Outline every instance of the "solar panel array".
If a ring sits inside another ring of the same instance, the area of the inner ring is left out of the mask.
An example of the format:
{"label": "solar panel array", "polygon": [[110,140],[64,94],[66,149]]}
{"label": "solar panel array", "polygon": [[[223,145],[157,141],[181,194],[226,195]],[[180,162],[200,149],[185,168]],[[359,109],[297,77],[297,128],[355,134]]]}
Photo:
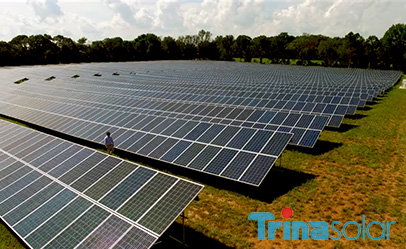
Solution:
{"label": "solar panel array", "polygon": [[203,186],[95,151],[15,124],[0,120],[0,186],[0,217],[30,248],[150,248],[167,228],[202,190]]}
{"label": "solar panel array", "polygon": [[[106,63],[18,68],[0,71],[0,78],[3,94],[0,104],[0,113],[74,136],[101,143],[105,131],[110,130],[116,140],[116,147],[138,154],[192,169],[250,184],[259,185],[288,143],[300,146],[313,147],[325,126],[338,127],[346,114],[353,114],[357,107],[364,106],[366,102],[395,83],[400,76],[400,72],[308,67],[298,67],[275,65],[260,65],[220,62],[144,62],[140,63]],[[28,81],[18,85],[10,83],[22,77],[28,77]],[[43,80],[55,75],[51,81]]]}

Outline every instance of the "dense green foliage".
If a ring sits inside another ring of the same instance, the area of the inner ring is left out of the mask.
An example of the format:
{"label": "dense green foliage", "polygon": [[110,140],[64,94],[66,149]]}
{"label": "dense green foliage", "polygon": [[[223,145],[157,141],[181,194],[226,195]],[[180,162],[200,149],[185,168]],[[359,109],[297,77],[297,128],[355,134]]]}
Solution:
{"label": "dense green foliage", "polygon": [[244,35],[236,37],[230,35],[213,38],[210,32],[202,30],[196,35],[186,35],[175,39],[169,36],[161,38],[153,34],[143,34],[132,40],[126,41],[119,37],[113,38],[107,38],[101,41],[87,42],[87,38],[82,38],[75,42],[70,38],[59,35],[54,37],[47,35],[34,35],[30,36],[20,35],[7,42],[0,41],[0,65],[44,64],[80,62],[119,61],[197,59],[230,60],[234,57],[250,62],[254,58],[258,58],[261,63],[265,57],[272,63],[290,64],[291,59],[297,59],[297,64],[309,65],[315,60],[322,61],[322,65],[327,66],[367,68],[406,70],[406,24],[396,24],[389,28],[381,39],[373,35],[365,39],[359,34],[351,32],[342,38],[338,37],[331,38],[326,36],[305,34],[295,37],[284,32],[272,37],[262,35],[254,38]]}

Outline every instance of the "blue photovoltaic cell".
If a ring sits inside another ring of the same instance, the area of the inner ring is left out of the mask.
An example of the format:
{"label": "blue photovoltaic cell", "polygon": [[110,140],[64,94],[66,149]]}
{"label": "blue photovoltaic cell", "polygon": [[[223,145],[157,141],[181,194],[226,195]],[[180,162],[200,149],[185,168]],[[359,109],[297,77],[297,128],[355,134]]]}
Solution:
{"label": "blue photovoltaic cell", "polygon": [[162,132],[161,133],[161,134],[170,136],[186,123],[188,121],[180,120],[176,120],[175,122],[168,127]]}
{"label": "blue photovoltaic cell", "polygon": [[199,170],[203,169],[216,155],[221,149],[217,147],[209,146],[207,146],[189,165],[188,167]]}
{"label": "blue photovoltaic cell", "polygon": [[308,130],[307,130],[303,136],[299,144],[303,146],[307,146],[310,147],[314,146],[314,144],[317,140],[320,134],[320,131]]}
{"label": "blue photovoltaic cell", "polygon": [[76,197],[76,194],[66,189],[49,199],[45,204],[40,207],[13,226],[14,230],[23,237],[24,237],[38,226],[44,222],[50,217],[57,212],[62,209],[65,205]]}
{"label": "blue photovoltaic cell", "polygon": [[123,203],[138,189],[153,176],[154,176],[156,172],[145,168],[139,168],[135,171],[128,177],[103,198],[102,198],[100,202],[110,208],[115,210]]}
{"label": "blue photovoltaic cell", "polygon": [[235,148],[237,149],[241,149],[250,139],[255,132],[255,130],[251,129],[241,129],[231,140],[227,145],[227,147]]}
{"label": "blue photovoltaic cell", "polygon": [[329,106],[328,104],[323,112],[324,113],[326,113],[330,114],[334,113],[335,109],[336,109],[337,105],[333,105],[329,104]]}
{"label": "blue photovoltaic cell", "polygon": [[119,136],[119,138],[114,141],[117,145],[119,148],[128,149],[128,146],[129,147],[141,138],[147,134],[143,132],[128,131]]}
{"label": "blue photovoltaic cell", "polygon": [[[0,188],[3,188],[13,183],[20,178],[24,176],[31,171],[31,169],[27,167],[23,167],[13,173],[3,178],[0,182]],[[8,192],[12,194],[14,193]]]}
{"label": "blue photovoltaic cell", "polygon": [[205,143],[210,143],[221,131],[225,129],[225,126],[221,125],[214,124],[205,132],[199,137],[197,141]]}
{"label": "blue photovoltaic cell", "polygon": [[298,114],[293,113],[289,114],[287,118],[286,118],[282,124],[283,125],[294,126],[298,120],[301,115],[299,114]]}
{"label": "blue photovoltaic cell", "polygon": [[257,157],[252,163],[248,169],[240,179],[240,180],[251,184],[258,185],[262,181],[266,174],[270,169],[273,165],[276,160],[277,159],[272,157],[259,155]]}
{"label": "blue photovoltaic cell", "polygon": [[254,111],[255,110],[251,110],[245,109],[247,110],[242,111],[238,117],[237,118],[237,119],[242,120],[247,120],[247,119]]}
{"label": "blue photovoltaic cell", "polygon": [[109,212],[97,206],[94,206],[86,212],[81,215],[74,223],[69,226],[60,234],[49,243],[45,248],[53,248],[57,249],[62,248],[73,248],[83,240],[109,216]]}
{"label": "blue photovoltaic cell", "polygon": [[155,135],[147,134],[141,138],[128,147],[127,150],[134,152],[137,152],[149,142],[153,140],[156,136]]}
{"label": "blue photovoltaic cell", "polygon": [[51,181],[50,179],[45,177],[41,177],[35,181],[30,184],[26,187],[4,201],[0,203],[0,215],[2,216],[33,195],[49,184]]}
{"label": "blue photovoltaic cell", "polygon": [[32,211],[51,198],[63,189],[64,188],[60,185],[56,183],[52,183],[46,187],[42,190],[38,192],[34,195],[29,198],[24,204],[19,206],[8,213],[4,216],[4,218],[8,223],[8,224],[12,226],[27,215]]}
{"label": "blue photovoltaic cell", "polygon": [[205,145],[195,143],[188,147],[188,148],[182,155],[178,157],[174,163],[186,166],[187,165],[188,165],[191,160],[197,156],[197,154],[201,152],[205,147]]}
{"label": "blue photovoltaic cell", "polygon": [[80,178],[77,179],[71,186],[77,190],[81,192],[85,190],[91,185],[101,178],[120,163],[122,162],[119,158],[109,157],[104,160],[100,162],[97,166],[83,175],[79,176]]}
{"label": "blue photovoltaic cell", "polygon": [[168,152],[168,150],[172,148],[179,140],[170,138],[167,138],[163,143],[149,154],[149,156],[156,158],[160,158],[163,155]]}
{"label": "blue photovoltaic cell", "polygon": [[311,125],[308,127],[312,129],[322,130],[327,122],[329,118],[321,116],[316,116],[313,121]]}
{"label": "blue photovoltaic cell", "polygon": [[[159,234],[163,232],[167,228],[166,224],[170,223],[181,213],[182,209],[178,207],[182,206],[187,205],[190,200],[196,196],[197,186],[191,186],[184,181],[180,181],[175,184],[169,191],[169,192],[162,197],[148,212],[145,216],[140,219],[139,224],[144,226]],[[175,206],[171,203],[179,203],[182,205]],[[184,198],[185,195],[189,198]],[[167,221],[162,223],[162,220]]]}
{"label": "blue photovoltaic cell", "polygon": [[176,182],[176,179],[170,176],[163,174],[157,174],[147,183],[143,186],[142,191],[137,192],[136,194],[126,201],[124,205],[118,209],[118,212],[128,218],[134,220],[138,220],[144,213],[150,209],[157,200],[161,198],[166,191]]}
{"label": "blue photovoltaic cell", "polygon": [[264,113],[266,111],[256,110],[255,110],[253,114],[247,119],[248,121],[257,122],[261,117]]}
{"label": "blue photovoltaic cell", "polygon": [[292,134],[286,133],[275,133],[264,148],[262,149],[261,153],[274,155],[276,156],[280,156],[280,155],[283,151],[290,140],[292,136]]}
{"label": "blue photovoltaic cell", "polygon": [[132,228],[130,224],[115,216],[110,216],[104,223],[93,232],[76,248],[81,249],[93,248],[102,249],[107,249],[114,245],[114,243],[120,239],[121,237],[125,235],[126,231]]}
{"label": "blue photovoltaic cell", "polygon": [[180,141],[165,154],[161,159],[165,161],[170,162],[174,161],[191,143],[192,142],[184,141]]}
{"label": "blue photovoltaic cell", "polygon": [[40,248],[43,246],[73,221],[88,208],[93,204],[80,197],[77,198],[67,206],[60,210],[58,210],[59,212],[49,220],[41,225],[41,226],[27,237],[24,239],[34,248]]}
{"label": "blue photovoltaic cell", "polygon": [[157,136],[151,140],[152,141],[147,142],[143,148],[138,151],[138,153],[145,155],[147,155],[153,150],[157,148],[160,144],[166,140],[166,137],[158,136]]}
{"label": "blue photovoltaic cell", "polygon": [[236,154],[238,152],[234,150],[225,149],[223,149],[211,162],[205,169],[204,167],[204,171],[214,174],[219,174],[230,162]]}
{"label": "blue photovoltaic cell", "polygon": [[187,134],[191,132],[198,124],[197,122],[191,121],[189,122],[188,122],[174,133],[172,136],[180,138],[182,138]]}
{"label": "blue photovoltaic cell", "polygon": [[190,140],[195,140],[203,134],[211,125],[212,124],[206,123],[199,123],[192,131],[191,129],[190,133],[184,138]]}
{"label": "blue photovoltaic cell", "polygon": [[257,152],[260,152],[263,147],[267,142],[269,138],[273,135],[273,132],[261,130],[258,130],[256,134],[252,137],[250,141],[243,149],[245,150]]}
{"label": "blue photovoltaic cell", "polygon": [[80,153],[75,154],[75,156],[70,158],[57,166],[57,167],[52,169],[49,173],[50,175],[54,177],[58,177],[65,173],[87,158],[95,152],[89,149],[84,149],[79,152]]}
{"label": "blue photovoltaic cell", "polygon": [[121,239],[114,247],[116,249],[141,248],[147,248],[153,245],[153,244],[158,239],[149,234],[135,227],[134,226],[126,235],[126,236]]}
{"label": "blue photovoltaic cell", "polygon": [[71,145],[67,143],[60,143],[59,146],[52,148],[47,152],[44,153],[33,161],[29,163],[32,165],[36,167],[38,167],[42,165],[44,163],[48,161],[55,156],[59,154],[66,149]]}
{"label": "blue photovoltaic cell", "polygon": [[318,103],[313,110],[315,112],[322,113],[326,106],[326,104],[324,104]]}
{"label": "blue photovoltaic cell", "polygon": [[234,179],[238,179],[247,167],[247,165],[251,164],[253,159],[255,158],[255,154],[243,152],[240,152],[232,161],[223,172],[221,175],[225,177],[226,177]]}
{"label": "blue photovoltaic cell", "polygon": [[54,168],[58,165],[66,160],[70,157],[75,156],[77,152],[79,152],[82,148],[78,146],[72,146],[69,148],[63,153],[59,155],[58,155],[47,162],[43,164],[39,167],[39,169],[45,172],[47,172]]}
{"label": "blue photovoltaic cell", "polygon": [[300,143],[299,142],[306,130],[305,129],[295,128],[292,131],[293,134],[292,139],[292,143],[296,144]]}
{"label": "blue photovoltaic cell", "polygon": [[271,124],[275,124],[278,125],[282,124],[282,123],[288,115],[288,113],[286,113],[278,112],[270,122]]}
{"label": "blue photovoltaic cell", "polygon": [[284,132],[288,133],[291,132],[292,129],[289,125],[288,127],[284,126],[280,126],[277,130],[277,131]]}
{"label": "blue photovoltaic cell", "polygon": [[82,162],[76,165],[58,179],[67,184],[71,184],[72,182],[76,180],[84,174],[94,166],[98,164],[107,157],[105,154],[99,153],[95,153],[88,158],[86,159]]}
{"label": "blue photovoltaic cell", "polygon": [[345,116],[335,115],[331,117],[328,123],[328,126],[333,127],[339,127],[341,124],[344,117]]}
{"label": "blue photovoltaic cell", "polygon": [[[0,171],[1,175],[1,178],[3,178],[15,172],[23,167],[25,165],[22,163],[17,161],[10,164],[4,168]],[[0,187],[1,189],[1,185]]]}
{"label": "blue photovoltaic cell", "polygon": [[[24,187],[29,183],[34,181],[40,177],[42,175],[41,174],[35,171],[31,171],[31,172],[25,175],[19,179],[15,181],[14,181],[9,185],[0,191],[0,200],[4,200],[13,194],[20,190]],[[6,185],[2,185],[3,188]],[[2,182],[3,181],[0,181],[0,185]]]}
{"label": "blue photovoltaic cell", "polygon": [[217,145],[224,146],[241,128],[238,127],[228,126],[214,139],[212,143]]}

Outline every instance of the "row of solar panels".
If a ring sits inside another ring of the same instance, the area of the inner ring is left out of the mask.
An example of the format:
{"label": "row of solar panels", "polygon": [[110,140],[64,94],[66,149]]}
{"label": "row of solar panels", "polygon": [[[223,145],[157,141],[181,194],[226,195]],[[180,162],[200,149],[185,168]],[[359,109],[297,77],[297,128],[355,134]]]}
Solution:
{"label": "row of solar panels", "polygon": [[0,218],[32,248],[150,248],[158,238],[200,192],[203,186],[95,151],[15,124],[0,120],[0,136],[4,139],[0,140]]}
{"label": "row of solar panels", "polygon": [[[199,105],[192,106],[188,104],[164,105],[161,109],[162,103],[157,102],[134,101],[133,99],[117,98],[111,98],[100,96],[96,99],[94,95],[85,93],[75,94],[75,98],[71,98],[63,91],[53,91],[51,95],[35,92],[40,91],[45,92],[45,89],[36,89],[30,88],[24,91],[16,90],[11,91],[14,95],[10,95],[10,102],[20,104],[26,103],[32,101],[47,100],[57,105],[72,106],[65,109],[81,109],[76,112],[70,112],[66,113],[67,110],[44,110],[50,112],[56,112],[63,115],[74,116],[78,118],[84,118],[82,113],[93,112],[94,115],[84,117],[91,121],[97,121],[102,123],[136,129],[141,129],[140,125],[135,126],[138,121],[148,115],[147,120],[151,121],[148,125],[148,131],[154,130],[154,125],[159,125],[163,119],[193,121],[204,123],[211,123],[268,130],[273,131],[289,132],[294,133],[290,144],[309,147],[313,147],[318,137],[328,121],[327,117],[311,114],[301,114],[248,109]],[[106,118],[102,120],[95,119],[106,114]],[[315,137],[311,141],[308,136]],[[339,116],[340,122],[344,116]],[[10,91],[10,88],[6,87],[4,88]],[[169,111],[159,111],[165,109]],[[141,106],[140,108],[132,106]]]}
{"label": "row of solar panels", "polygon": [[[162,119],[156,126],[148,126],[152,121],[150,116],[142,115],[134,123],[146,128],[137,130],[115,125],[107,125],[99,120],[107,117],[103,115],[98,115],[96,120],[89,121],[86,117],[80,118],[44,111],[48,108],[66,108],[64,104],[58,105],[44,101],[38,101],[28,100],[25,105],[10,104],[5,101],[0,101],[0,109],[4,115],[9,116],[90,141],[101,143],[105,132],[109,131],[114,135],[116,147],[125,150],[155,159],[211,174],[254,185],[259,185],[284,149],[291,138],[293,134],[238,127],[172,119]],[[77,109],[67,108],[74,115],[86,114]],[[14,96],[10,97],[23,102],[24,98]],[[151,127],[156,130],[148,131]],[[109,114],[116,115],[116,111]],[[10,98],[4,95],[6,100]]]}
{"label": "row of solar panels", "polygon": [[[64,87],[53,88],[55,84],[49,85],[42,83],[39,84],[34,81],[30,81],[31,90],[27,85],[27,91],[42,92],[47,92],[54,89],[64,92],[58,96],[69,96],[66,91],[74,91],[80,93],[103,96],[105,103],[112,103],[116,104],[118,98],[128,97],[131,101],[131,106],[136,107],[144,106],[150,109],[158,111],[172,111],[181,112],[187,114],[195,109],[189,109],[198,106],[210,108],[223,108],[227,110],[231,109],[242,110],[255,110],[281,112],[289,112],[321,115],[331,118],[327,126],[339,127],[345,114],[354,114],[358,104],[360,104],[359,98],[336,97],[330,99],[330,104],[314,102],[316,96],[309,98],[309,102],[292,100],[276,100],[262,99],[240,98],[225,98],[219,97],[206,100],[198,96],[193,96],[193,100],[173,100],[170,94],[162,94],[162,96],[148,97],[137,96],[137,91],[132,92],[127,90],[114,91],[109,88],[104,91],[99,91],[101,87],[96,85],[85,87],[65,84]],[[203,112],[196,115],[210,115],[210,109]],[[240,100],[244,102],[235,103],[234,100]],[[54,83],[59,83],[56,79]],[[229,99],[233,102],[228,103]],[[123,104],[123,108],[127,107]]]}
{"label": "row of solar panels", "polygon": [[[138,86],[142,86],[143,87],[147,84],[149,87],[151,83],[152,82],[140,82],[144,84],[138,84]],[[103,81],[105,81],[101,79],[97,79],[97,81],[93,80],[95,82],[100,85],[103,85]],[[167,89],[168,87],[167,85],[165,90],[164,88],[164,93],[169,96],[171,92]],[[134,91],[135,90],[139,91],[138,87],[134,86],[137,84],[130,84],[131,88],[134,87]],[[239,91],[238,94],[245,94],[250,93],[250,91]],[[198,85],[195,87],[193,87],[194,95],[197,90],[198,86]],[[253,96],[252,93],[247,96],[254,99],[255,94]],[[181,92],[183,92],[181,90],[177,89],[175,89],[176,93]],[[216,95],[217,97],[222,96],[220,92]],[[154,94],[155,93],[159,90],[156,89],[153,89]],[[267,89],[269,90],[273,91],[271,92],[278,90],[276,89]],[[250,103],[257,102],[255,99],[253,101],[249,100],[247,100],[252,102]],[[339,89],[338,89],[334,92],[340,93]],[[309,102],[313,100],[308,99],[305,101]],[[110,77],[108,75],[104,77],[102,79]],[[265,95],[270,93],[258,93]],[[329,102],[327,101],[321,100],[321,101],[324,101],[319,103]],[[318,98],[317,102],[318,101],[320,100],[320,97],[316,97]],[[112,84],[114,82],[109,82],[109,84]],[[113,79],[116,80],[121,78],[117,78]],[[230,99],[231,98],[227,98],[228,102]],[[327,98],[328,100],[330,96],[327,96]],[[130,80],[126,78],[125,78],[125,80]],[[273,97],[269,99],[271,99],[275,98],[275,97]],[[278,97],[277,96],[276,99],[280,98]],[[365,97],[364,101],[364,103],[366,99]],[[356,102],[358,101],[354,101],[354,103]],[[83,76],[86,77],[86,76],[87,75]],[[364,95],[364,93],[361,94]],[[281,99],[283,97],[282,95]],[[190,87],[189,90],[190,92]],[[127,89],[130,90],[132,89]],[[268,98],[267,96],[266,99]],[[194,99],[196,98],[191,98]],[[369,97],[368,100],[370,99]],[[263,98],[262,101],[264,100]],[[282,99],[285,100],[287,99]]]}
{"label": "row of solar panels", "polygon": [[[199,98],[194,101],[174,101],[169,97],[176,93],[170,92],[166,94],[158,92],[147,97],[132,96],[140,84],[131,81],[122,83],[101,80],[102,76],[91,80],[91,70],[97,71],[106,64],[92,64],[80,66],[68,66],[90,75],[76,79],[66,77],[70,72],[58,72],[56,67],[50,67],[57,77],[50,82],[44,81],[42,77],[49,73],[48,68],[29,70],[33,76],[29,82],[18,86],[9,84],[4,87],[9,94],[4,94],[4,108],[7,115],[40,125],[75,136],[98,142],[92,131],[103,133],[102,129],[119,131],[115,136],[119,139],[128,139],[117,144],[120,148],[156,159],[213,174],[256,185],[260,184],[268,171],[290,140],[290,144],[313,147],[326,124],[337,126],[341,123],[346,113],[354,113],[357,106],[353,105],[324,104],[315,102],[296,102],[284,100],[298,97],[286,95],[275,104],[284,103],[277,108],[285,108],[293,112],[271,111],[261,108],[261,101],[250,107],[248,101],[239,106],[235,105],[206,102]],[[267,160],[270,164],[264,167],[260,174],[256,173],[258,165],[249,161],[253,154],[272,157]],[[131,73],[127,72],[126,77],[114,76],[118,79],[126,81]],[[160,84],[150,80],[143,83],[149,86]],[[346,99],[330,97],[330,102],[337,102]],[[143,65],[152,66],[148,63],[131,63],[122,65]],[[274,94],[265,92],[262,97],[274,98]],[[223,163],[224,159],[232,160],[230,164],[219,165],[218,161]],[[122,84],[125,88],[110,86],[105,84]],[[189,86],[198,85],[200,78],[196,81],[192,80]],[[306,97],[310,101],[322,100],[317,97],[312,98]],[[207,158],[214,159],[201,163],[200,161]],[[242,95],[251,96],[249,91]],[[322,116],[317,114],[330,114],[330,116]],[[353,98],[360,104],[359,98]],[[248,177],[243,174],[256,175]],[[304,110],[305,114],[297,114]],[[112,67],[117,64],[107,64]],[[75,129],[79,124],[81,129]],[[283,97],[279,93],[276,97]],[[22,73],[20,68],[17,72]]]}
{"label": "row of solar panels", "polygon": [[[189,89],[192,84],[197,89],[206,87],[205,79],[209,79],[210,90],[218,88],[220,90],[232,90],[237,94],[243,92],[256,90],[259,92],[279,90],[275,88],[298,89],[302,91],[313,88],[316,89],[324,88],[329,89],[336,87],[333,92],[350,92],[355,89],[363,91],[370,89],[378,88],[382,90],[386,90],[388,82],[390,85],[397,77],[398,72],[377,71],[367,72],[364,70],[325,68],[290,67],[273,65],[271,71],[268,70],[269,66],[261,67],[257,65],[246,65],[214,63],[208,68],[204,70],[210,70],[210,74],[203,70],[196,70],[204,64],[194,63],[195,67],[191,67],[189,62],[186,66],[179,62],[174,66],[172,62],[167,70],[163,69],[166,63],[155,63],[159,66],[159,70],[152,70],[153,65],[149,64],[137,64],[135,68],[131,65],[117,63],[119,64],[98,65],[97,69],[99,69],[106,78],[111,78],[111,72],[115,70],[122,72],[130,71],[135,69],[142,72],[142,67],[147,69],[142,75],[133,73],[132,76],[137,75],[132,82],[143,77],[147,78],[156,77],[155,81],[159,79],[165,80],[163,85],[187,85]],[[94,67],[85,65],[79,69],[85,73],[94,71]],[[151,86],[151,84],[159,85],[161,83],[149,82],[149,85],[141,84],[146,88]],[[77,67],[68,67],[67,70],[71,69],[77,71]],[[121,79],[112,78],[115,82]],[[247,85],[249,89],[243,88]],[[192,68],[192,70],[187,70],[187,68]],[[178,92],[183,92],[179,88]],[[182,72],[189,72],[186,74]]]}

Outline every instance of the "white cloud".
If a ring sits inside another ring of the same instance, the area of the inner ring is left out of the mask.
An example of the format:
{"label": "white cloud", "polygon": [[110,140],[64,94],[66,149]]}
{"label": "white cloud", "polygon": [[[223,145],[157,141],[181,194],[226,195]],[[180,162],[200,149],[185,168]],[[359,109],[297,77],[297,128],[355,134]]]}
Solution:
{"label": "white cloud", "polygon": [[29,0],[28,3],[33,9],[35,13],[40,19],[42,21],[48,20],[51,19],[55,20],[55,18],[59,18],[59,17],[63,16],[63,12],[61,10],[59,5],[58,4],[58,0],[54,0],[36,1]]}
{"label": "white cloud", "polygon": [[282,32],[288,32],[293,35],[299,35],[303,33],[322,34],[332,36],[345,36],[349,31],[358,32],[365,37],[372,34],[382,37],[385,31],[393,24],[401,22],[406,23],[406,6],[403,1],[397,1],[377,0],[373,1],[360,0],[354,1],[344,0],[238,0],[89,0],[82,2],[71,0],[30,0],[26,2],[9,2],[0,0],[0,40],[9,40],[15,36],[24,33],[28,35],[43,33],[54,35],[60,34],[77,39],[84,36],[92,40],[120,36],[124,39],[133,39],[143,33],[154,33],[160,36],[170,35],[176,38],[180,35],[195,34],[202,29],[213,32],[214,36],[231,34],[235,36],[245,34],[254,37],[260,35],[276,35]]}

